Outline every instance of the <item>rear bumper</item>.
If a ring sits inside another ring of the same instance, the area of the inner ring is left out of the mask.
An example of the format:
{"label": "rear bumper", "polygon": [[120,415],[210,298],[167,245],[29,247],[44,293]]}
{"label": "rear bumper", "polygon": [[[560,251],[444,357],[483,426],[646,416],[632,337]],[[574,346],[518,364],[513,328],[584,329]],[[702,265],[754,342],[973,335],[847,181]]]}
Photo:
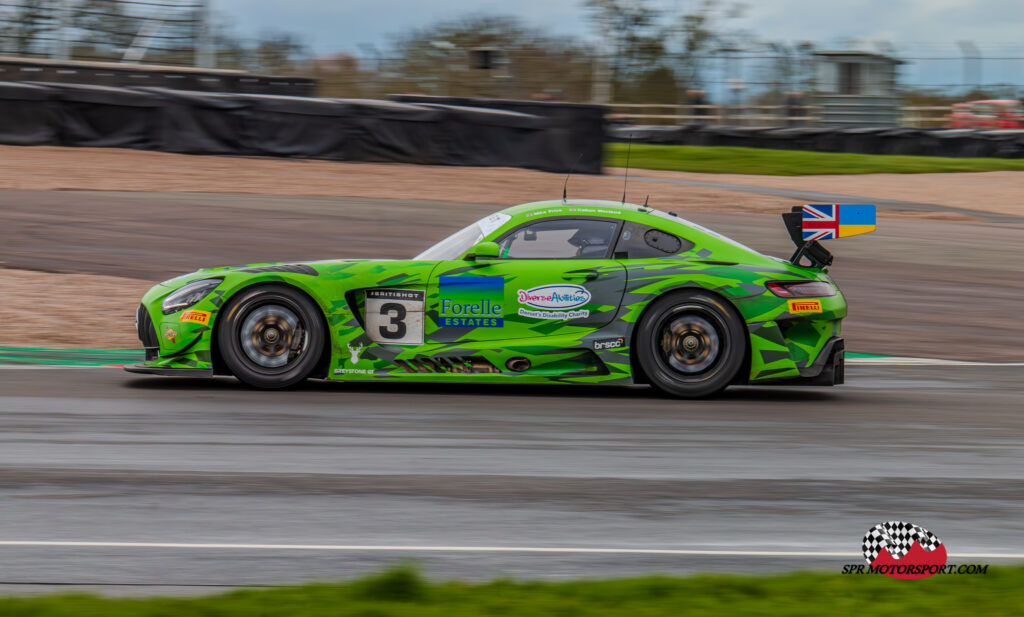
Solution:
{"label": "rear bumper", "polygon": [[179,368],[157,367],[148,366],[144,364],[125,365],[124,370],[131,373],[146,374],[168,376],[197,377],[212,377],[214,373],[212,368]]}
{"label": "rear bumper", "polygon": [[753,385],[819,386],[833,386],[845,383],[845,343],[841,337],[832,337],[827,341],[814,362],[807,366],[799,369],[800,377],[763,380],[751,383]]}

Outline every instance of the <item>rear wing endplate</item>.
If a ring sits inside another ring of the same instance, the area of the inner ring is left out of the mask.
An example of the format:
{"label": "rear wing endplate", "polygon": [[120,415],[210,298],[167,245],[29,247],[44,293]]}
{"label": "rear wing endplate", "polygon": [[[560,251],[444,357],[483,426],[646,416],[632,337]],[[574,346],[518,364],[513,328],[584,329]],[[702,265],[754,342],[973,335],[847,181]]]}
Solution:
{"label": "rear wing endplate", "polygon": [[871,232],[876,229],[876,206],[866,204],[831,204],[829,205],[806,205],[793,207],[791,212],[782,215],[786,228],[797,249],[790,261],[796,265],[804,265],[799,262],[805,258],[811,266],[821,269],[830,266],[834,256],[817,241],[858,235]]}
{"label": "rear wing endplate", "polygon": [[[823,246],[815,240],[803,241],[802,218],[802,206],[794,206],[791,212],[782,214],[783,221],[790,236],[797,249],[789,261],[795,265],[808,265],[820,269],[830,266],[833,261],[833,255]],[[806,258],[809,264],[800,264],[801,258]]]}

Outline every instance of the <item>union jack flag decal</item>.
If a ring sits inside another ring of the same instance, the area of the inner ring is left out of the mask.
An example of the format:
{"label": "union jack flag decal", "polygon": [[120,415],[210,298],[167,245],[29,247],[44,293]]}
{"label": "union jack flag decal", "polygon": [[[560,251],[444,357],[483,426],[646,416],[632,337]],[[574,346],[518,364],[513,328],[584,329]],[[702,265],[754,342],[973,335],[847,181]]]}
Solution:
{"label": "union jack flag decal", "polygon": [[870,232],[876,230],[876,210],[874,205],[842,204],[844,205],[831,204],[833,205],[803,205],[802,210],[802,237],[804,241],[832,239],[857,235]]}
{"label": "union jack flag decal", "polygon": [[836,214],[837,205],[803,205],[802,232],[804,241],[832,239],[838,237],[838,222]]}

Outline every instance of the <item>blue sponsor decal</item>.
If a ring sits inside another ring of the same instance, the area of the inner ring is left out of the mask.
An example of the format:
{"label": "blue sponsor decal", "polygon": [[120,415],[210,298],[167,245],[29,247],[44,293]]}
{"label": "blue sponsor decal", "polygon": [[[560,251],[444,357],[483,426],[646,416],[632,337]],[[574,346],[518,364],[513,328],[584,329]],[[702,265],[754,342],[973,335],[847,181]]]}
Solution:
{"label": "blue sponsor decal", "polygon": [[439,282],[439,297],[440,301],[439,322],[440,327],[503,327],[504,277],[472,276],[441,276]]}

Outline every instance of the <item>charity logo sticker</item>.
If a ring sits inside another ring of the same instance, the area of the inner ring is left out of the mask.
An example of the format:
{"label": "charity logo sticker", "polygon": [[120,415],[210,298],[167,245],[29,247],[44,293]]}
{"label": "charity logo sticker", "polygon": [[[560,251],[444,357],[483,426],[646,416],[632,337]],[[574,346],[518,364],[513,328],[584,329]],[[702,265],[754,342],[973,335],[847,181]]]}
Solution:
{"label": "charity logo sticker", "polygon": [[589,302],[591,295],[587,289],[578,285],[568,285],[552,284],[532,288],[528,290],[518,290],[518,302],[539,309],[570,309],[582,306]]}
{"label": "charity logo sticker", "polygon": [[589,309],[577,309],[587,304],[591,299],[591,293],[584,287],[577,285],[555,284],[549,284],[531,288],[526,290],[518,289],[518,303],[531,308],[520,307],[518,311],[520,316],[542,319],[559,319],[563,320],[589,317]]}
{"label": "charity logo sticker", "polygon": [[440,276],[439,281],[439,297],[440,307],[438,320],[440,327],[503,327],[504,277],[494,276]]}

